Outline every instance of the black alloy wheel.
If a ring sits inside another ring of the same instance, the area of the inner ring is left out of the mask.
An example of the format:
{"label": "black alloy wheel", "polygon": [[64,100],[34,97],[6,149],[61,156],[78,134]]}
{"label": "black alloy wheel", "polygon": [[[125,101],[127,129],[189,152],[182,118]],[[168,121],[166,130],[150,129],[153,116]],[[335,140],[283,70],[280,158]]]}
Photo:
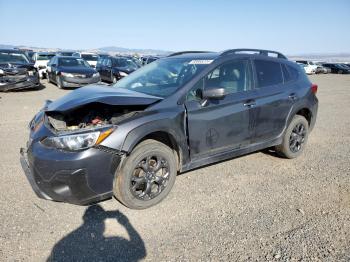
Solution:
{"label": "black alloy wheel", "polygon": [[168,162],[163,157],[155,155],[149,155],[140,161],[136,167],[135,166],[134,172],[131,178],[130,185],[132,194],[138,199],[146,201],[152,199],[156,197],[166,188],[168,181],[170,175]]}
{"label": "black alloy wheel", "polygon": [[289,145],[290,150],[294,153],[298,152],[302,147],[305,141],[306,133],[307,132],[305,127],[301,122],[294,127],[290,136]]}
{"label": "black alloy wheel", "polygon": [[138,144],[125,159],[116,173],[113,190],[114,195],[121,203],[130,208],[137,209],[145,209],[157,204],[163,200],[169,193],[174,184],[178,170],[178,155],[172,148],[161,142],[152,139],[148,139]]}

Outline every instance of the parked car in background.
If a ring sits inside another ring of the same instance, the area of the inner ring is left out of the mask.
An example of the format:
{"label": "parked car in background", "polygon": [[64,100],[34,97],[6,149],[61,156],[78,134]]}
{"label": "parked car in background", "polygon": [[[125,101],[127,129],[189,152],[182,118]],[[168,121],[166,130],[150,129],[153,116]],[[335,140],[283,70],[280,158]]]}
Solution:
{"label": "parked car in background", "polygon": [[331,72],[330,68],[325,67],[321,64],[323,63],[318,62],[314,64],[318,65],[317,66],[317,72],[319,73],[328,74],[326,73],[331,73]]}
{"label": "parked car in background", "polygon": [[101,79],[103,81],[115,83],[122,78],[128,75],[138,69],[139,67],[135,62],[134,64],[133,60],[126,57],[120,57],[106,56],[108,57],[103,57],[99,59],[96,66],[96,70],[100,73]]}
{"label": "parked car in background", "polygon": [[145,65],[146,63],[146,59],[147,61],[148,56],[141,56],[140,59],[142,65]]}
{"label": "parked car in background", "polygon": [[34,63],[33,56],[35,53],[33,50],[29,49],[19,49],[17,50],[21,51],[26,55],[30,62]]}
{"label": "parked car in background", "polygon": [[350,64],[341,63],[340,65],[341,65],[346,68],[350,70]]}
{"label": "parked car in background", "polygon": [[149,64],[161,58],[157,56],[151,56],[146,59],[145,64]]}
{"label": "parked car in background", "polygon": [[104,53],[98,53],[99,58],[105,57],[109,57],[111,55]]}
{"label": "parked car in background", "polygon": [[311,75],[311,74],[315,74],[316,73],[316,69],[317,67],[301,63],[297,63],[300,67],[304,69],[305,73]]}
{"label": "parked car in background", "polygon": [[142,65],[142,60],[140,58],[133,56],[122,56],[131,60],[136,64],[139,66],[137,67],[142,67],[143,63]]}
{"label": "parked car in background", "polygon": [[56,84],[60,88],[67,88],[80,87],[85,85],[90,84],[96,83],[100,81],[100,76],[98,72],[89,65],[86,61],[81,58],[74,57],[70,56],[55,56],[49,61],[48,66],[48,81]]}
{"label": "parked car in background", "polygon": [[313,61],[303,60],[298,60],[295,62],[307,65],[308,67],[307,71],[309,72],[312,71],[313,73],[317,73],[317,66]]}
{"label": "parked car in background", "polygon": [[71,56],[76,52],[74,51],[60,51],[55,53],[57,54],[55,55],[60,56]]}
{"label": "parked car in background", "polygon": [[100,56],[94,53],[82,52],[76,52],[71,55],[75,57],[81,58],[88,62],[89,65],[95,68],[98,60]]}
{"label": "parked car in background", "polygon": [[47,64],[51,58],[55,56],[55,53],[47,52],[35,52],[33,56],[34,65],[38,70],[40,79],[46,78],[47,68]]}
{"label": "parked car in background", "polygon": [[48,101],[30,123],[30,147],[21,149],[21,164],[36,194],[45,199],[85,205],[110,198],[114,195],[125,206],[136,209],[148,208],[160,202],[169,194],[178,173],[267,148],[273,147],[276,153],[286,158],[295,158],[301,155],[307,145],[308,137],[315,124],[318,108],[317,85],[311,83],[301,68],[278,52],[263,50],[243,50],[256,53],[245,54],[241,49],[214,53],[199,53],[183,52],[158,60],[147,66],[143,67],[111,86],[91,85],[69,93],[53,102]]}
{"label": "parked car in background", "polygon": [[0,91],[11,91],[24,89],[35,88],[39,87],[40,84],[38,71],[23,52],[21,51],[9,49],[0,49]]}
{"label": "parked car in background", "polygon": [[331,71],[331,73],[342,74],[348,74],[350,73],[350,69],[347,68],[339,64],[335,63],[326,63],[324,64],[323,65],[323,66],[329,68]]}

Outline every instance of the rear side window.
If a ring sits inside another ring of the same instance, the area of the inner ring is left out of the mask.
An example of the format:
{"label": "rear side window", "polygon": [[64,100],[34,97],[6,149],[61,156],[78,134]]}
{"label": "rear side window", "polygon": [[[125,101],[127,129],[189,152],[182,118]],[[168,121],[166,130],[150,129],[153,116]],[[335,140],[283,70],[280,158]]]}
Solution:
{"label": "rear side window", "polygon": [[281,67],[280,63],[271,61],[261,60],[255,60],[255,68],[257,77],[258,85],[261,88],[273,85],[275,85],[283,83],[283,79]]}
{"label": "rear side window", "polygon": [[283,75],[284,81],[285,83],[291,81],[292,79],[292,78],[286,66],[287,65],[281,64],[282,68]]}
{"label": "rear side window", "polygon": [[288,65],[285,65],[288,70],[288,71],[290,75],[292,81],[293,79],[293,81],[298,79],[299,75],[299,71],[293,67]]}

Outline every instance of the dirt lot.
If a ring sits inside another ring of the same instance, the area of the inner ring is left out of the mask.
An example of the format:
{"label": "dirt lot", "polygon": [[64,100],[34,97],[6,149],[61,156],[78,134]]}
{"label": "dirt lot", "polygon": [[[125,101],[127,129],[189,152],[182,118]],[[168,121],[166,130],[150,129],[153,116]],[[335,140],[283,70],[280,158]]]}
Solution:
{"label": "dirt lot", "polygon": [[318,95],[320,102],[319,112],[316,126],[308,141],[308,147],[300,158],[293,160],[281,159],[267,153],[259,152],[179,175],[171,194],[160,204],[147,210],[139,211],[129,210],[113,199],[92,207],[85,207],[42,200],[35,196],[21,169],[19,162],[19,148],[25,145],[28,134],[27,123],[43,104],[45,99],[54,99],[68,92],[43,81],[45,88],[39,91],[0,94],[0,150],[1,154],[0,171],[0,261],[43,261],[49,258],[56,261],[80,260],[85,261],[134,261],[139,259],[158,261],[190,260],[219,261],[274,261],[350,261],[350,83],[350,76],[320,75],[311,77],[312,81],[319,85]]}

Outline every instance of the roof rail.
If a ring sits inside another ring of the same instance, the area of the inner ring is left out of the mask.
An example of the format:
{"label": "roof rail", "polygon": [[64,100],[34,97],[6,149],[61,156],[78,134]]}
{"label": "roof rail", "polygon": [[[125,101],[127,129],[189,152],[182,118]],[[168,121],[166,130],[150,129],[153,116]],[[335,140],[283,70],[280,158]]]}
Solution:
{"label": "roof rail", "polygon": [[210,51],[181,51],[179,52],[171,53],[171,54],[167,56],[170,57],[184,54],[191,53],[213,53]]}
{"label": "roof rail", "polygon": [[276,51],[267,50],[259,49],[228,49],[230,50],[226,50],[221,53],[220,56],[225,56],[225,55],[241,53],[246,52],[254,52],[260,55],[270,56],[269,55],[269,54],[273,54],[277,55],[278,58],[287,59],[287,57],[281,53]]}

